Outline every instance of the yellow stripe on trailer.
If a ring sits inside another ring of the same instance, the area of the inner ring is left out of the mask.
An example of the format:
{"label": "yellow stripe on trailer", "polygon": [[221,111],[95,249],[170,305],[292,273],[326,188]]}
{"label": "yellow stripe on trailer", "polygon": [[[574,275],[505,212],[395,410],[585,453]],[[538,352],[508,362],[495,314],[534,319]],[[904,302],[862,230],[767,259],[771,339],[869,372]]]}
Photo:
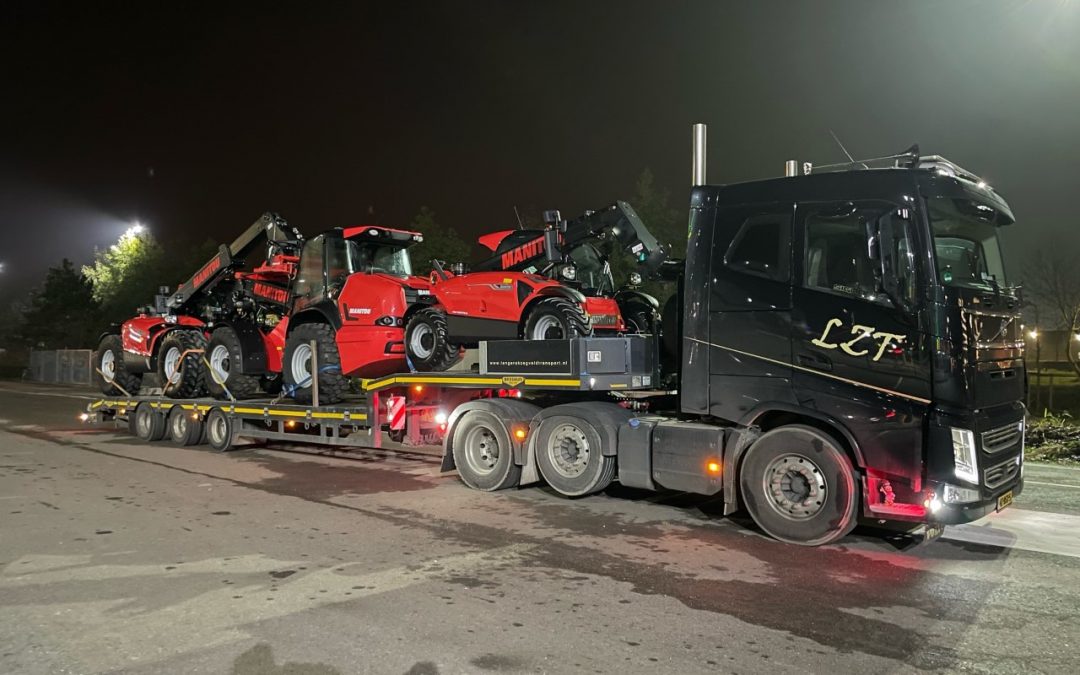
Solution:
{"label": "yellow stripe on trailer", "polygon": [[529,386],[542,386],[579,388],[581,384],[581,379],[553,378],[530,378],[491,376],[459,377],[399,376],[393,376],[388,378],[376,380],[367,380],[363,384],[365,390],[370,391],[383,388],[397,384],[422,384],[431,386],[448,385],[472,385],[476,386],[513,387],[523,383]]}

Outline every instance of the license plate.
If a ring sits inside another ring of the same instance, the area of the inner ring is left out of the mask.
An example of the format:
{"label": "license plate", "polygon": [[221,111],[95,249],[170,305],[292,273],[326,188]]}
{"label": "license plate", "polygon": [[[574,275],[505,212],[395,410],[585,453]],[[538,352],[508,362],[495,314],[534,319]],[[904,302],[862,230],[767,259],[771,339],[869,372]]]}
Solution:
{"label": "license plate", "polygon": [[1013,504],[1013,491],[1008,491],[1000,496],[997,500],[997,512]]}
{"label": "license plate", "polygon": [[943,535],[945,528],[943,525],[927,525],[924,530],[923,541],[926,542],[936,539]]}

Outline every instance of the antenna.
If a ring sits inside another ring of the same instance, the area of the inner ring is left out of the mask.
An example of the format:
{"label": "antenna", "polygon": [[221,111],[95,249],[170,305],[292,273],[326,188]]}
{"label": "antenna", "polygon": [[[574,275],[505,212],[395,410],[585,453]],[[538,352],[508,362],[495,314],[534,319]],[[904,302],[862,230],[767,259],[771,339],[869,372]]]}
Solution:
{"label": "antenna", "polygon": [[830,129],[829,132],[832,137],[836,143],[847,157],[849,161],[853,164],[857,163],[856,162],[850,153],[846,149],[835,133]]}
{"label": "antenna", "polygon": [[519,229],[524,230],[525,228],[516,205],[514,205],[514,210],[515,214],[519,227]]}

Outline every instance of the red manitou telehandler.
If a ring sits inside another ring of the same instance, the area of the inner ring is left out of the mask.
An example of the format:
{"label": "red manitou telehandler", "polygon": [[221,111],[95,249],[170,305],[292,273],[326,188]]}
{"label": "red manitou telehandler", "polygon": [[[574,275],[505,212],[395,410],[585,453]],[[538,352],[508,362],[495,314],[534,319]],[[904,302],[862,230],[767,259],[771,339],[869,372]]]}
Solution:
{"label": "red manitou telehandler", "polygon": [[[633,288],[616,289],[608,261],[608,251],[615,247],[630,253],[640,268],[651,275],[666,260],[666,250],[660,246],[628,203],[619,201],[598,211],[590,211],[572,221],[562,220],[558,211],[546,211],[544,230],[508,230],[484,235],[478,241],[496,254],[476,264],[467,274],[459,264],[455,273],[445,270],[437,260],[431,277],[430,306],[410,315],[405,336],[408,359],[417,370],[443,371],[457,360],[461,347],[492,339],[546,340],[631,332],[656,334],[659,330],[659,301]],[[633,272],[632,281],[641,282],[641,273]]]}
{"label": "red manitou telehandler", "polygon": [[[95,360],[102,390],[106,394],[126,393],[133,395],[139,391],[143,374],[156,371],[165,395],[174,398],[190,398],[220,387],[211,379],[208,386],[203,360],[208,336],[226,341],[259,340],[276,325],[289,306],[289,282],[294,272],[302,236],[277,215],[267,212],[231,244],[222,246],[217,255],[170,295],[166,287],[156,296],[154,305],[141,308],[137,316],[101,336]],[[245,261],[261,244],[266,246],[264,260],[251,272],[242,271]],[[225,355],[225,368],[229,361]]]}

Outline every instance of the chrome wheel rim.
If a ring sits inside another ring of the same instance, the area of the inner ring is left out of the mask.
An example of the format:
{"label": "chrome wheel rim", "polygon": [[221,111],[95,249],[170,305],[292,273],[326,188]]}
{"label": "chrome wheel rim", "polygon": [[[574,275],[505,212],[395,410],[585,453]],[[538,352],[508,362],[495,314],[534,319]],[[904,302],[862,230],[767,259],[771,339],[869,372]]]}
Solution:
{"label": "chrome wheel rim", "polygon": [[211,370],[216,380],[220,383],[225,382],[229,376],[230,368],[230,357],[228,348],[223,345],[216,345],[211,352],[209,361]]}
{"label": "chrome wheel rim", "polygon": [[563,339],[565,337],[562,323],[556,316],[546,315],[539,318],[534,325],[531,340]]}
{"label": "chrome wheel rim", "polygon": [[430,326],[423,323],[421,323],[415,326],[409,338],[409,347],[412,354],[421,359],[426,359],[430,358],[434,350],[434,333]]}
{"label": "chrome wheel rim", "polygon": [[174,439],[179,440],[183,439],[186,435],[187,431],[187,418],[185,413],[181,412],[181,413],[174,415],[172,429]]}
{"label": "chrome wheel rim", "polygon": [[176,383],[180,378],[180,370],[179,365],[181,358],[181,353],[178,347],[172,347],[166,351],[164,358],[164,373],[168,383]]}
{"label": "chrome wheel rim", "polygon": [[310,386],[311,375],[311,371],[310,367],[312,354],[311,346],[305,343],[297,346],[292,355],[291,362],[291,368],[296,386]]}
{"label": "chrome wheel rim", "polygon": [[136,417],[136,426],[137,434],[141,437],[149,437],[149,435],[151,424],[151,413],[145,409],[139,410],[138,408],[135,413]]}
{"label": "chrome wheel rim", "polygon": [[773,460],[765,470],[763,480],[764,492],[768,497],[767,501],[774,510],[784,517],[793,520],[804,520],[814,517],[823,510],[828,495],[827,484],[819,466],[808,457],[797,454],[786,454]]}
{"label": "chrome wheel rim", "polygon": [[499,461],[500,451],[498,440],[492,430],[484,426],[477,426],[470,430],[465,437],[466,457],[470,467],[477,474],[486,475],[494,471]]}
{"label": "chrome wheel rim", "polygon": [[211,438],[216,445],[223,445],[227,429],[226,428],[226,421],[223,415],[215,415],[208,427],[208,432]]}
{"label": "chrome wheel rim", "polygon": [[562,424],[549,437],[547,445],[547,453],[553,467],[561,476],[568,478],[576,478],[583,473],[588,465],[591,449],[587,436],[577,426],[570,424]]}
{"label": "chrome wheel rim", "polygon": [[116,358],[114,353],[112,350],[108,350],[103,353],[100,365],[100,369],[106,382],[111,382],[114,380],[116,371]]}

